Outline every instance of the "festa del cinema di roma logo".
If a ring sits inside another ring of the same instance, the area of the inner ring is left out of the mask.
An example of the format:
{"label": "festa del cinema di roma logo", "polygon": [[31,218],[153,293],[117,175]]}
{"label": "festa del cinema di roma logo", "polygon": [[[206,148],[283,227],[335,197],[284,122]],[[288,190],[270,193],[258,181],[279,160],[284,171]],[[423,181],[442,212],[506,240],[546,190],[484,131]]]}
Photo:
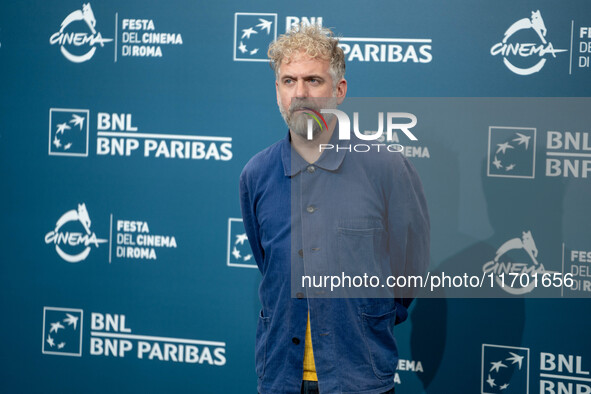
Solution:
{"label": "festa del cinema di roma logo", "polygon": [[113,39],[102,37],[101,33],[96,30],[96,19],[92,10],[90,3],[83,4],[82,10],[76,10],[70,13],[62,22],[58,31],[51,35],[49,40],[51,45],[59,45],[61,52],[65,58],[74,63],[80,63],[88,61],[94,56],[97,46],[104,47],[104,44],[113,41]]}
{"label": "festa del cinema di roma logo", "polygon": [[156,234],[151,232],[147,220],[113,219],[113,214],[110,215],[110,226],[109,239],[98,238],[95,232],[90,229],[91,222],[85,203],[78,204],[78,208],[68,211],[59,218],[53,230],[48,232],[45,236],[45,243],[54,245],[57,253],[63,260],[69,263],[77,263],[86,259],[94,248],[99,248],[100,244],[108,243],[108,259],[110,264],[115,257],[119,261],[126,259],[137,260],[158,260],[157,251],[167,249],[177,249],[177,243],[174,235]]}
{"label": "festa del cinema di roma logo", "polygon": [[[503,243],[497,250],[494,259],[482,265],[484,274],[495,273],[495,280],[501,289],[510,294],[515,295],[521,295],[531,292],[535,287],[535,282],[530,277],[531,275],[548,273],[553,275],[554,271],[549,271],[544,268],[544,265],[537,260],[538,254],[538,250],[532,235],[530,231],[522,231],[522,238],[513,238]],[[521,283],[521,281],[517,281],[511,286],[509,281],[506,277],[510,273],[518,273],[522,275],[528,275],[529,279]]]}
{"label": "festa del cinema di roma logo", "polygon": [[[546,41],[547,30],[539,10],[531,12],[531,18],[524,18],[517,21],[510,26],[505,32],[502,41],[492,46],[490,52],[492,56],[502,55],[504,65],[514,73],[520,75],[529,75],[540,71],[546,63],[547,55],[551,55],[555,59],[557,53],[566,52],[566,49],[555,49],[550,41]],[[515,42],[511,38],[518,32],[531,29],[536,33],[539,43],[523,42]],[[524,58],[533,57],[541,58],[535,64],[526,67],[521,65]]]}
{"label": "festa del cinema di roma logo", "polygon": [[[92,246],[98,248],[100,243],[107,243],[106,239],[97,238],[96,234],[90,230],[91,222],[88,212],[84,203],[78,204],[78,208],[70,210],[61,216],[56,223],[54,230],[48,232],[45,236],[45,240],[46,244],[54,243],[56,251],[61,258],[67,262],[72,263],[77,263],[86,259],[91,251]],[[80,224],[85,232],[75,231],[71,230],[79,230]]]}

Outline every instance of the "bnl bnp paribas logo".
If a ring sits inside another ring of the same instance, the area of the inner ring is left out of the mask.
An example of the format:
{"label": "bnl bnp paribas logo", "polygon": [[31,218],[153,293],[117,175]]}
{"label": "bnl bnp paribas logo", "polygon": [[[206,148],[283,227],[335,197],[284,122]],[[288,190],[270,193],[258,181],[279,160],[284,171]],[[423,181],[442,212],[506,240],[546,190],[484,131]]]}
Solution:
{"label": "bnl bnp paribas logo", "polygon": [[[222,366],[226,365],[226,342],[186,338],[176,338],[168,336],[139,335],[135,334],[124,314],[100,313],[91,312],[89,325],[91,331],[86,336],[89,340],[86,351],[88,355],[110,358],[135,358],[141,360],[154,360],[166,362]],[[52,355],[81,357],[83,352],[83,310],[79,309],[55,307],[43,307],[43,338],[42,353]]]}
{"label": "bnl bnp paribas logo", "polygon": [[43,314],[43,335],[42,354],[48,354],[70,356],[76,356],[80,357],[82,354],[82,333],[83,311],[79,309],[48,307],[44,307]]}
{"label": "bnl bnp paribas logo", "polygon": [[529,394],[529,348],[505,346],[489,344],[482,344],[481,385],[481,394],[492,394],[496,393],[511,394]]}
{"label": "bnl bnp paribas logo", "polygon": [[547,59],[555,59],[559,53],[566,52],[566,49],[555,49],[552,43],[546,39],[547,31],[543,18],[539,10],[531,12],[531,17],[521,19],[513,23],[505,32],[502,41],[495,44],[491,47],[490,52],[492,56],[502,56],[504,64],[509,70],[518,75],[530,75],[538,72],[545,66]]}
{"label": "bnl bnp paribas logo", "polygon": [[89,111],[80,109],[67,109],[51,108],[49,116],[49,155],[88,157],[89,135]]}
{"label": "bnl bnp paribas logo", "polygon": [[492,177],[521,178],[535,178],[536,128],[504,127],[491,126],[489,128],[487,176]]}
{"label": "bnl bnp paribas logo", "polygon": [[[186,134],[156,133],[144,133],[134,124],[130,113],[115,113],[97,112],[96,117],[96,123],[92,130],[93,136],[96,135],[96,155],[105,157],[112,156],[126,157],[141,156],[148,158],[160,158],[188,160],[205,160],[228,161],[232,159],[232,137],[192,135]],[[89,157],[89,132],[90,110],[84,109],[50,108],[49,119],[49,156],[68,156]]]}
{"label": "bnl bnp paribas logo", "polygon": [[58,31],[51,35],[49,40],[51,45],[58,45],[63,56],[70,61],[74,63],[81,63],[90,60],[95,54],[98,47],[103,48],[105,44],[113,41],[113,38],[103,38],[101,34],[97,29],[97,22],[92,9],[90,3],[82,4],[82,9],[71,11],[62,22]]}
{"label": "bnl bnp paribas logo", "polygon": [[268,61],[267,56],[267,49],[270,43],[277,39],[277,14],[271,13],[249,13],[239,12],[235,13],[234,24],[234,53],[233,57],[234,61],[253,61],[264,62]]}
{"label": "bnl bnp paribas logo", "polygon": [[[402,63],[417,64],[430,64],[433,58],[432,49],[432,39],[428,38],[362,37],[339,37],[339,46],[343,51],[348,62]],[[277,39],[278,13],[261,13],[235,12],[234,17],[234,34],[233,61],[245,61],[268,62],[267,49],[271,43]],[[306,26],[315,25],[322,27],[324,18],[320,16],[286,16],[283,32],[287,33],[301,25]]]}
{"label": "bnl bnp paribas logo", "polygon": [[227,256],[227,266],[233,267],[252,268],[258,268],[252,252],[244,226],[243,219],[237,218],[229,218],[228,221]]}

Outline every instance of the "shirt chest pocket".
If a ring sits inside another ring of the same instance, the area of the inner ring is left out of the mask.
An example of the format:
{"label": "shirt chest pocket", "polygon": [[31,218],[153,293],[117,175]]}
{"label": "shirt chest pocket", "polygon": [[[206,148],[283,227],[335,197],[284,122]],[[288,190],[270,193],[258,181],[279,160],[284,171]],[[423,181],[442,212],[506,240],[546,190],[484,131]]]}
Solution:
{"label": "shirt chest pocket", "polygon": [[383,256],[385,255],[386,239],[386,232],[380,225],[371,225],[370,226],[342,227],[337,227],[337,243],[339,267],[345,275],[380,275],[383,271]]}

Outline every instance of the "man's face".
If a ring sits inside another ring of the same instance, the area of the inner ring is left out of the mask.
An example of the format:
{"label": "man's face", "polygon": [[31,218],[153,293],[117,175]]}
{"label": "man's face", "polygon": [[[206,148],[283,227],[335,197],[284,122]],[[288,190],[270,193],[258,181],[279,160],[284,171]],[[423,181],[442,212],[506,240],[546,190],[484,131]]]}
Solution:
{"label": "man's face", "polygon": [[[341,102],[346,93],[346,82],[343,78],[333,90],[333,80],[329,72],[330,64],[329,60],[311,58],[303,53],[294,56],[289,63],[282,62],[279,69],[279,75],[276,85],[277,101],[281,114],[292,132],[305,138],[307,134],[307,124],[310,117],[300,109],[305,108],[310,108],[316,111],[328,108],[336,108],[336,104]],[[313,135],[316,136],[322,129],[314,122]],[[326,121],[330,123],[330,116],[325,116]],[[325,98],[336,98],[329,101]]]}

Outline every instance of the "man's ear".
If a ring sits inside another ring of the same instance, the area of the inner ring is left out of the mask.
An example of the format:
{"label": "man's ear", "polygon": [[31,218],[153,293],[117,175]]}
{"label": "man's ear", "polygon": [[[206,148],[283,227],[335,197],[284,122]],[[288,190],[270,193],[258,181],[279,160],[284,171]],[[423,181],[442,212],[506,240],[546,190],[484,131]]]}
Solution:
{"label": "man's ear", "polygon": [[347,88],[347,81],[343,78],[337,83],[336,90],[337,104],[341,104],[344,100],[346,96]]}
{"label": "man's ear", "polygon": [[276,95],[277,105],[280,107],[279,93],[278,88],[278,82],[276,79],[275,83],[276,91]]}

